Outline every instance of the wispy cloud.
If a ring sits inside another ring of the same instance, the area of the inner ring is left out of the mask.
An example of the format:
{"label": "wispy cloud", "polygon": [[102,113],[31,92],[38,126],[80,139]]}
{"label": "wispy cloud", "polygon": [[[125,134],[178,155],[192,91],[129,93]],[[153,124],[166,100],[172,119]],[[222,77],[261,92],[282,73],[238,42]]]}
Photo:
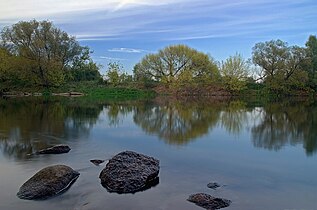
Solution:
{"label": "wispy cloud", "polygon": [[121,58],[113,57],[103,56],[98,57],[101,59],[111,60],[122,61],[126,61],[129,59]]}
{"label": "wispy cloud", "polygon": [[162,0],[158,1],[146,0],[86,0],[44,0],[40,1],[36,0],[24,0],[22,4],[20,0],[1,0],[0,5],[0,20],[20,19],[39,18],[45,18],[49,16],[57,16],[64,15],[69,13],[78,12],[86,12],[105,11],[112,12],[132,8],[139,6],[156,6],[163,5],[182,0]]}
{"label": "wispy cloud", "polygon": [[[285,31],[293,31],[304,26],[311,31],[317,27],[313,22],[309,24],[310,20],[315,20],[317,16],[316,12],[317,8],[317,4],[315,0],[282,0],[278,1],[272,0],[225,0],[198,0],[194,1],[186,0],[162,0],[158,1],[148,0],[70,0],[66,1],[62,0],[25,0],[22,5],[19,0],[9,0],[11,1],[0,0],[0,27],[21,19],[26,20],[34,18],[53,20],[57,24],[82,41],[105,41],[118,39],[133,40],[178,40],[208,39],[233,36],[238,37],[248,35],[263,35],[262,32],[272,33],[279,33],[282,29]],[[118,48],[115,52],[129,52],[129,50]],[[132,50],[130,53],[139,53],[141,52]],[[269,29],[268,25],[273,26]],[[91,34],[87,34],[88,30]]]}
{"label": "wispy cloud", "polygon": [[150,51],[142,49],[126,48],[113,48],[108,50],[110,52],[128,53],[145,53],[143,52],[147,53],[152,51]]}

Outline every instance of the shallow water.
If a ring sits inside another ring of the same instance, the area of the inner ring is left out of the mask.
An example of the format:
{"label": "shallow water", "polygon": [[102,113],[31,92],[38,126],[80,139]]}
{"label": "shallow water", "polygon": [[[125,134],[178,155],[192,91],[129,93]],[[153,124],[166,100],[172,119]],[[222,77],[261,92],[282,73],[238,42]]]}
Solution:
{"label": "shallow water", "polygon": [[[288,101],[269,103],[261,103],[237,101],[176,101],[160,99],[153,101],[118,102],[94,101],[83,99],[66,99],[18,98],[12,99],[0,100],[0,209],[32,210],[43,209],[77,209],[202,209],[185,200],[190,194],[202,192],[232,200],[232,204],[227,210],[263,209],[316,210],[317,204],[317,104],[309,101]],[[110,193],[101,186],[98,176],[106,163],[96,166],[89,162],[90,159],[110,159],[113,155],[125,150],[133,150],[159,159],[161,167],[159,184],[145,191],[132,194],[122,194]],[[17,199],[16,194],[20,186],[29,178],[42,168],[53,164],[67,164],[82,174],[68,191],[56,197],[42,201],[30,201]],[[60,143],[68,144],[72,149],[69,153],[58,155],[27,155],[33,152]],[[207,183],[214,181],[226,186],[214,190],[207,188]]]}

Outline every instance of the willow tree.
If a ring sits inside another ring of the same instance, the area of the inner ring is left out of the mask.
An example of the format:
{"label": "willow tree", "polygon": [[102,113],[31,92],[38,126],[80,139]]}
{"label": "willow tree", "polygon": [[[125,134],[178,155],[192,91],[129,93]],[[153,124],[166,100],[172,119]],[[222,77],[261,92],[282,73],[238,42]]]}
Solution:
{"label": "willow tree", "polygon": [[243,58],[241,54],[236,53],[234,56],[231,56],[221,63],[220,70],[221,75],[223,79],[225,86],[226,84],[227,89],[233,92],[239,91],[245,88],[247,83],[247,79],[249,75],[250,67],[249,63]]}
{"label": "willow tree", "polygon": [[298,88],[298,89],[303,88],[306,84],[308,78],[307,73],[304,69],[305,64],[307,60],[306,50],[304,48],[296,46],[288,46],[287,43],[280,40],[272,40],[270,41],[257,43],[253,48],[253,55],[252,59],[254,64],[262,69],[262,78],[264,82],[265,82],[269,89],[276,91],[283,91],[283,92]]}
{"label": "willow tree", "polygon": [[50,21],[43,21],[39,22],[35,20],[31,21],[22,21],[9,27],[5,27],[1,32],[2,44],[12,55],[22,57],[26,63],[25,64],[26,69],[29,69],[29,80],[32,80],[32,83],[48,88],[48,87],[60,85],[64,80],[66,70],[72,66],[73,62],[81,58],[85,48],[81,47],[75,38],[60,29],[56,28]]}
{"label": "willow tree", "polygon": [[172,45],[158,51],[158,53],[150,54],[146,55],[139,63],[135,65],[134,70],[134,75],[138,78],[149,78],[159,82],[170,84],[175,83],[203,82],[203,83],[211,81],[219,75],[217,66],[213,60],[207,55],[194,49],[184,45]]}

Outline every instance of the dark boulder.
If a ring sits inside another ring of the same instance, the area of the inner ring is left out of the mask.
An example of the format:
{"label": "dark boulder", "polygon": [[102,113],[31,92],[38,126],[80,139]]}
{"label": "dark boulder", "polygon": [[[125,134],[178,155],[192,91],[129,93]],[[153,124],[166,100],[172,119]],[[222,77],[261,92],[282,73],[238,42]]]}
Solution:
{"label": "dark boulder", "polygon": [[118,154],[113,157],[107,164],[100,174],[101,183],[109,192],[126,193],[132,193],[144,190],[158,184],[159,180],[158,176],[159,172],[159,160],[155,159],[155,158],[140,154],[130,151],[126,151]]}
{"label": "dark boulder", "polygon": [[67,166],[63,165],[53,165],[55,166],[50,166],[43,169],[38,172],[21,186],[17,194],[18,198],[31,200],[40,199],[45,199],[61,193],[68,189],[75,180],[79,177],[79,173],[71,168]]}
{"label": "dark boulder", "polygon": [[67,145],[59,144],[61,145],[56,145],[52,147],[38,151],[38,152],[35,153],[37,154],[56,154],[67,153],[71,150],[69,146]]}
{"label": "dark boulder", "polygon": [[105,160],[93,159],[91,160],[90,161],[90,162],[97,166],[104,162],[105,162]]}
{"label": "dark boulder", "polygon": [[196,194],[190,195],[188,199],[187,200],[194,203],[198,206],[199,206],[208,210],[214,210],[224,208],[230,206],[231,202],[231,201],[226,199],[213,197],[213,196],[203,193],[200,193]]}

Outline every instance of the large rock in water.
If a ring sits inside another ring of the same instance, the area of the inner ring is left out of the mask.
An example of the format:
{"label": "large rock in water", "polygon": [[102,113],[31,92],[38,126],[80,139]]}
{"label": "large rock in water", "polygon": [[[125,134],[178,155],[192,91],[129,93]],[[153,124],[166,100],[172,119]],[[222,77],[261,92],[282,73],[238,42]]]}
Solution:
{"label": "large rock in water", "polygon": [[208,210],[214,210],[224,208],[230,206],[231,202],[231,201],[226,199],[213,197],[213,196],[203,193],[200,193],[196,194],[190,195],[188,199],[187,200],[194,203],[199,206]]}
{"label": "large rock in water", "polygon": [[159,160],[155,159],[155,158],[140,154],[130,151],[126,151],[118,154],[113,157],[107,164],[100,174],[101,183],[107,190],[111,192],[124,193],[132,193],[144,190],[158,183],[159,165]]}
{"label": "large rock in water", "polygon": [[61,145],[57,145],[46,149],[41,150],[35,153],[38,154],[56,154],[67,153],[71,150],[69,146],[68,145],[60,144]]}
{"label": "large rock in water", "polygon": [[79,173],[71,168],[67,166],[63,165],[53,165],[55,166],[50,166],[43,169],[38,172],[21,186],[17,195],[19,198],[32,200],[35,199],[45,199],[50,197],[61,193],[68,189],[75,180],[79,177]]}

